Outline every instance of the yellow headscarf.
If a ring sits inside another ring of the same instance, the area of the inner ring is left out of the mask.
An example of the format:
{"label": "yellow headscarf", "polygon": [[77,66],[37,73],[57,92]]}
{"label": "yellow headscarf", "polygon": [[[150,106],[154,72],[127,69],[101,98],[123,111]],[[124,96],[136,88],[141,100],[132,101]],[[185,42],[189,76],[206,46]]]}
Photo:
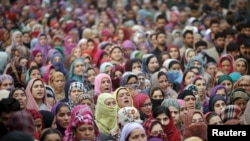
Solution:
{"label": "yellow headscarf", "polygon": [[105,100],[109,99],[110,98],[114,98],[112,94],[108,93],[103,93],[98,96],[96,107],[95,114],[96,123],[100,131],[100,132],[108,134],[110,134],[110,130],[112,130],[118,128],[117,121],[117,107],[110,107],[105,104]]}
{"label": "yellow headscarf", "polygon": [[134,107],[133,104],[133,99],[131,94],[129,90],[127,89],[129,88],[124,87],[120,87],[116,89],[113,93],[113,95],[117,103],[117,112],[122,108],[124,107],[119,107],[118,104],[118,100],[117,102],[118,98],[117,100],[118,92],[122,89],[126,89],[130,95],[131,104],[130,107]]}

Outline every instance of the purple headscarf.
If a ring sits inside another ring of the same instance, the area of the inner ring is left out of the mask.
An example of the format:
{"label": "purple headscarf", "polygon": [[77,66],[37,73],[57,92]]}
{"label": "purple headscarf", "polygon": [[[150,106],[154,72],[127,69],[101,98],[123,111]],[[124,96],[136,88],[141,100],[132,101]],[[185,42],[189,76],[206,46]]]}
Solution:
{"label": "purple headscarf", "polygon": [[138,128],[143,130],[145,134],[146,135],[145,131],[142,125],[138,123],[134,122],[130,122],[132,123],[127,123],[123,128],[121,132],[120,141],[126,141],[126,140],[130,134],[134,129],[138,129]]}
{"label": "purple headscarf", "polygon": [[[36,43],[35,48],[34,46],[33,50],[40,50],[41,51],[43,56],[45,57],[43,58],[47,58],[47,55],[50,48],[48,41],[47,35],[42,33],[38,35],[38,41]],[[46,37],[46,41],[45,45],[41,45],[40,42],[41,41],[39,41],[42,36],[45,36]]]}
{"label": "purple headscarf", "polygon": [[[67,35],[64,39],[64,43],[65,55],[66,55],[70,54],[73,48],[77,46],[77,44],[73,36],[69,35]],[[68,43],[68,40],[71,39],[73,40],[73,43],[69,44],[71,43]]]}

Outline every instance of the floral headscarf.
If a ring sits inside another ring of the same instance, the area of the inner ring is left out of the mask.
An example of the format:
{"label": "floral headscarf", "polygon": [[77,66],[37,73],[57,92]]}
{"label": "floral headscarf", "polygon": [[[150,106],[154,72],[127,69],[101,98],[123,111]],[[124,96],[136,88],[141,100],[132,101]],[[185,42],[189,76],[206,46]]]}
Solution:
{"label": "floral headscarf", "polygon": [[137,117],[137,115],[140,115],[138,110],[136,108],[132,107],[125,107],[121,108],[118,112],[118,125],[121,130],[122,126],[123,128],[125,124],[132,122],[136,122],[141,124],[143,121],[139,118],[141,117]]}

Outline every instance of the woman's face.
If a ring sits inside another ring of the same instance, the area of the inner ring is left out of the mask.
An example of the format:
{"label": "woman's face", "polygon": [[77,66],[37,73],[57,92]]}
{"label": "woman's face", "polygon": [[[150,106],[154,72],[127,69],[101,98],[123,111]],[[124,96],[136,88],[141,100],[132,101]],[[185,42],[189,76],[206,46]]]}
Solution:
{"label": "woman's face", "polygon": [[222,96],[226,99],[227,94],[224,88],[219,88],[218,90],[217,88],[216,95],[218,95]]}
{"label": "woman's face", "polygon": [[70,109],[66,106],[62,106],[58,111],[56,114],[56,118],[59,125],[64,128],[67,128],[70,122],[71,114]]}
{"label": "woman's face", "polygon": [[115,99],[113,98],[108,98],[104,101],[105,105],[107,105],[109,107],[113,107],[117,106],[116,103]]}
{"label": "woman's face", "polygon": [[200,62],[196,61],[193,61],[192,66],[199,68],[201,67],[201,66]]}
{"label": "woman's face", "polygon": [[124,38],[124,34],[122,29],[119,29],[118,32],[118,38],[121,40],[125,39]]}
{"label": "woman's face", "polygon": [[241,73],[239,74],[244,75],[246,73],[247,69],[246,63],[243,61],[238,61],[235,66],[235,71]]}
{"label": "woman's face", "polygon": [[115,70],[114,79],[121,78],[122,76],[122,72],[118,70],[116,72]]}
{"label": "woman's face", "polygon": [[220,117],[218,116],[212,116],[214,117],[210,118],[209,122],[208,120],[208,125],[223,125],[223,123]]}
{"label": "woman's face", "polygon": [[200,80],[196,80],[195,85],[196,86],[197,86],[200,96],[201,97],[202,97],[206,95],[206,83],[204,79],[198,79]]}
{"label": "woman's face", "polygon": [[37,78],[41,78],[41,74],[39,70],[37,69],[35,69],[31,71],[30,75],[30,79]]}
{"label": "woman's face", "polygon": [[36,128],[36,132],[38,132],[40,134],[42,131],[42,126],[43,128],[42,124],[43,122],[41,118],[38,118],[34,120],[34,123]]}
{"label": "woman's face", "polygon": [[152,111],[152,104],[150,99],[149,99],[145,100],[145,101],[141,107],[140,110],[143,114],[148,115],[150,115]]}
{"label": "woman's face", "polygon": [[209,65],[207,69],[206,68],[206,72],[211,76],[214,76],[217,71],[217,67],[214,65]]}
{"label": "woman's face", "polygon": [[81,49],[77,47],[76,47],[73,52],[73,56],[74,55],[79,58],[81,53]]}
{"label": "woman's face", "polygon": [[202,123],[203,122],[204,124],[204,120],[201,114],[199,113],[194,113],[194,114],[192,118],[191,125],[198,123]]}
{"label": "woman's face", "polygon": [[31,92],[35,100],[36,99],[43,99],[45,95],[45,88],[44,84],[41,80],[38,80],[34,81],[34,82],[31,88]]}
{"label": "woman's face", "polygon": [[47,42],[46,36],[42,36],[39,38],[39,42],[41,46],[45,46],[46,44],[46,40]]}
{"label": "woman's face", "polygon": [[91,108],[93,108],[92,105],[93,104],[91,100],[89,99],[85,99],[83,100],[78,104],[85,105],[86,105],[90,107]]}
{"label": "woman's face", "polygon": [[141,63],[137,62],[135,63],[133,63],[132,66],[132,72],[142,71],[141,70]]}
{"label": "woman's face", "polygon": [[67,41],[68,45],[74,45],[74,40],[71,38],[70,37]]}
{"label": "woman's face", "polygon": [[183,100],[185,101],[188,111],[190,109],[195,109],[196,107],[196,98],[194,96],[188,95],[186,96],[185,96]]}
{"label": "woman's face", "polygon": [[61,57],[57,56],[55,56],[53,60],[53,62],[61,62],[62,61]]}
{"label": "woman's face", "polygon": [[100,88],[101,93],[110,93],[111,89],[110,90],[111,86],[111,81],[106,77],[105,77],[101,79],[101,83]]}
{"label": "woman's face", "polygon": [[61,90],[59,89],[63,90],[64,87],[66,82],[65,83],[65,78],[63,76],[59,76],[55,78],[52,84],[52,85],[55,90]]}
{"label": "woman's face", "polygon": [[41,52],[37,53],[37,54],[34,59],[38,64],[42,64],[43,62],[43,57]]}
{"label": "woman's face", "polygon": [[138,79],[135,77],[131,77],[127,82],[128,88],[136,89],[138,86]]}
{"label": "woman's face", "polygon": [[148,68],[149,72],[153,73],[159,68],[159,64],[157,59],[158,58],[154,57],[150,59],[148,64]]}
{"label": "woman's face", "polygon": [[46,135],[46,137],[44,139],[44,141],[62,141],[61,136],[60,138],[59,134],[55,133],[53,133]]}
{"label": "woman's face", "polygon": [[11,89],[14,85],[12,81],[13,80],[7,79],[6,78],[3,82],[2,80],[2,84],[0,85],[0,89],[3,90]]}
{"label": "woman's face", "polygon": [[174,120],[174,124],[177,125],[179,122],[180,124],[180,114],[179,110],[175,107],[173,106],[169,106],[169,110],[171,114],[171,116],[172,116]]}
{"label": "woman's face", "polygon": [[225,80],[220,83],[223,85],[224,85],[229,93],[232,91],[233,86],[232,82],[228,80]]}
{"label": "woman's face", "polygon": [[194,72],[189,71],[189,73],[188,71],[185,77],[184,82],[184,83],[186,86],[192,83],[192,81],[195,76]]}
{"label": "woman's face", "polygon": [[162,89],[160,90],[166,91],[168,88],[168,81],[166,75],[161,75],[158,80],[159,84],[159,87]]}
{"label": "woman's face", "polygon": [[88,47],[87,42],[83,43],[81,43],[80,46],[81,50],[86,50]]}
{"label": "woman's face", "polygon": [[139,128],[135,128],[137,129],[133,129],[130,134],[128,138],[128,141],[147,141],[147,137],[144,130]]}
{"label": "woman's face", "polygon": [[231,65],[229,60],[225,60],[221,62],[222,70],[225,74],[229,74],[230,72]]}
{"label": "woman's face", "polygon": [[27,97],[24,91],[22,90],[18,90],[20,89],[16,90],[15,91],[12,96],[14,99],[15,97],[16,101],[17,99],[20,105],[21,110],[22,109],[26,109],[27,103]]}
{"label": "woman's face", "polygon": [[171,48],[169,51],[169,53],[172,59],[178,59],[179,55],[179,53],[177,49],[178,48]]}
{"label": "woman's face", "polygon": [[147,54],[148,52],[148,50],[146,46],[145,45],[141,45],[139,48],[139,49],[143,54]]}
{"label": "woman's face", "polygon": [[74,66],[74,74],[77,75],[82,76],[84,68],[84,63],[82,62],[76,62]]}
{"label": "woman's face", "polygon": [[163,62],[168,59],[170,59],[170,56],[168,54],[164,54],[163,56],[162,54],[161,60],[162,58],[162,62]]}
{"label": "woman's face", "polygon": [[15,37],[15,43],[18,45],[22,45],[22,41],[23,43],[22,39],[22,35],[21,34],[17,34]]}
{"label": "woman's face", "polygon": [[239,106],[240,107],[242,112],[244,112],[248,101],[247,100],[242,98],[237,98],[239,99],[235,100],[233,104]]}
{"label": "woman's face", "polygon": [[116,61],[120,61],[121,60],[123,55],[121,49],[118,48],[114,48],[110,55],[111,59]]}
{"label": "woman's face", "polygon": [[113,66],[106,66],[104,72],[109,75],[110,75],[112,67]]}
{"label": "woman's face", "polygon": [[243,88],[250,92],[250,82],[245,79],[241,80],[240,80],[238,84],[239,87],[242,88]]}
{"label": "woman's face", "polygon": [[180,69],[180,64],[174,63],[176,64],[174,64],[168,69],[174,71],[179,71]]}
{"label": "woman's face", "polygon": [[215,102],[214,105],[214,112],[218,114],[219,116],[221,112],[226,106],[226,103],[222,100],[219,100]]}
{"label": "woman's face", "polygon": [[69,96],[70,100],[74,101],[72,102],[77,102],[77,100],[79,96],[79,95],[83,94],[83,90],[82,90],[78,88],[73,88],[71,91]]}
{"label": "woman's face", "polygon": [[76,129],[75,133],[76,139],[80,141],[81,140],[85,140],[94,141],[95,136],[95,132],[94,127],[93,125],[84,124],[80,124],[82,125],[79,125]]}
{"label": "woman's face", "polygon": [[195,56],[195,52],[193,51],[189,51],[186,57],[186,61],[189,62],[190,59],[194,56]]}
{"label": "woman's face", "polygon": [[87,74],[88,78],[88,82],[89,80],[91,84],[94,84],[94,81],[96,76],[96,72],[92,69],[91,69],[89,70],[88,70]]}
{"label": "woman's face", "polygon": [[117,103],[120,108],[127,107],[131,106],[132,105],[132,101],[131,96],[128,90],[124,89],[123,89],[119,90],[119,91],[117,95]]}
{"label": "woman's face", "polygon": [[150,135],[154,137],[158,137],[159,135],[163,135],[164,133],[164,131],[161,124],[157,123],[158,124],[155,124],[152,128],[150,132]]}
{"label": "woman's face", "polygon": [[170,120],[168,116],[164,113],[159,114],[156,118],[157,120],[161,122],[162,125],[167,126],[169,124]]}
{"label": "woman's face", "polygon": [[26,58],[22,58],[24,59],[21,59],[19,63],[20,63],[21,66],[26,66],[28,61]]}
{"label": "woman's face", "polygon": [[161,90],[155,90],[152,95],[151,98],[154,99],[163,99],[163,94]]}
{"label": "woman's face", "polygon": [[94,43],[91,41],[87,43],[87,46],[88,50],[93,51],[94,47]]}
{"label": "woman's face", "polygon": [[219,77],[223,75],[224,75],[224,73],[220,71],[218,71],[215,76],[216,78],[216,82],[218,82]]}

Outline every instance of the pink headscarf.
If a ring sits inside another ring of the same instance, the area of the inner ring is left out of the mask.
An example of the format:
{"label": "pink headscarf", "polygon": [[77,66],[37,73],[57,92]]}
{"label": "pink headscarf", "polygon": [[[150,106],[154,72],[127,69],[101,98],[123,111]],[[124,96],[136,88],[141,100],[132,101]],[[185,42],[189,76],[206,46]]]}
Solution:
{"label": "pink headscarf", "polygon": [[[44,84],[44,81],[42,79],[38,78],[34,78],[30,80],[29,81],[25,90],[28,100],[27,101],[27,107],[25,108],[30,109],[34,109],[39,111],[40,110],[39,105],[36,103],[35,99],[32,94],[31,90],[34,83],[34,82],[39,80],[43,82]],[[44,87],[44,94],[43,103],[46,104],[46,110],[50,110],[51,108],[51,107],[47,102],[47,98],[45,86]]]}
{"label": "pink headscarf", "polygon": [[113,91],[112,87],[112,83],[111,79],[109,75],[105,73],[102,73],[98,74],[95,78],[95,83],[94,81],[95,86],[94,91],[95,91],[95,95],[97,95],[97,96],[101,94],[102,93],[100,88],[101,86],[101,82],[103,78],[108,78],[109,79],[111,84],[110,87],[110,93],[114,92]]}
{"label": "pink headscarf", "polygon": [[94,141],[97,141],[99,138],[99,130],[94,120],[94,117],[92,111],[89,106],[83,105],[78,105],[74,107],[71,112],[71,117],[69,126],[67,127],[65,131],[65,135],[63,139],[65,141],[77,141],[76,137],[74,135],[74,129],[83,124],[92,125],[94,126],[95,130],[95,137]]}
{"label": "pink headscarf", "polygon": [[[76,41],[74,37],[70,35],[67,35],[64,39],[64,45],[65,55],[66,55],[70,54],[73,48],[77,46],[77,45]],[[68,39],[72,39],[73,40],[73,44],[69,44],[68,41]]]}

